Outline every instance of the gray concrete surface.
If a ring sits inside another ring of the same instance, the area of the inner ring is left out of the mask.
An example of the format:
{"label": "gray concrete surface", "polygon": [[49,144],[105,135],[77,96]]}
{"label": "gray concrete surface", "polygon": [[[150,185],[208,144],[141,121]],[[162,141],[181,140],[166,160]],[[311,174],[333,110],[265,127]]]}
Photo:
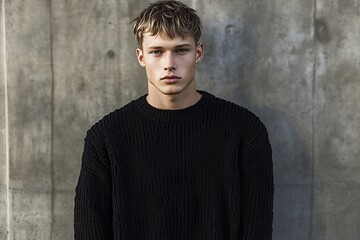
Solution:
{"label": "gray concrete surface", "polygon": [[48,1],[5,1],[5,37],[6,56],[2,56],[6,61],[7,87],[8,128],[9,160],[9,179],[8,192],[9,196],[7,204],[11,210],[9,235],[11,239],[48,239],[50,235],[51,224],[52,174],[51,168],[52,164],[52,94],[51,43],[50,14],[50,6]]}
{"label": "gray concrete surface", "polygon": [[[275,181],[274,240],[358,239],[360,235],[360,164],[359,160],[360,98],[360,0],[336,1],[315,0],[293,1],[276,0],[260,1],[223,1],[187,0],[183,1],[198,10],[204,24],[205,60],[198,66],[197,87],[249,108],[259,115],[268,128],[273,148]],[[129,23],[150,1],[117,1],[75,0],[65,1],[27,0],[5,0],[0,2],[1,9],[6,8],[5,16],[1,11],[0,83],[0,239],[72,239],[73,201],[85,133],[90,126],[104,115],[146,92],[146,81],[143,69],[139,67],[135,57],[136,44]],[[9,165],[6,160],[6,146],[9,146]],[[7,106],[9,115],[4,114]]]}
{"label": "gray concrete surface", "polygon": [[[5,110],[5,87],[4,70],[2,66],[4,66],[4,54],[2,46],[3,46],[3,40],[4,39],[0,38],[0,96],[0,239],[6,239],[7,231],[8,228],[7,223],[7,187],[6,189],[7,181],[7,172],[6,149],[6,126],[5,119],[6,121]],[[0,32],[3,33],[3,19],[4,18],[0,17]],[[2,12],[2,8],[3,6],[2,2],[0,2],[0,12]]]}
{"label": "gray concrete surface", "polygon": [[322,0],[318,1],[316,31],[317,42],[316,53],[316,83],[314,104],[315,108],[314,135],[314,150],[315,154],[314,171],[313,228],[313,235],[315,239],[323,240],[348,239],[354,240],[360,238],[360,133],[360,47],[359,43],[360,35],[360,1],[353,0],[329,2]]}

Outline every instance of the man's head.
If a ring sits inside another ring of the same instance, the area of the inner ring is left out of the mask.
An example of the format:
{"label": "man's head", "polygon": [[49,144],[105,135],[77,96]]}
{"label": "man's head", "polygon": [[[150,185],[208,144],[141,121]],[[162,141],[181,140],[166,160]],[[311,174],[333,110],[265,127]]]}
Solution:
{"label": "man's head", "polygon": [[192,36],[197,44],[201,36],[201,32],[202,28],[201,21],[195,10],[178,1],[160,1],[155,3],[150,4],[150,6],[143,10],[139,16],[131,22],[135,22],[133,30],[140,48],[142,47],[143,39],[145,33],[155,36],[159,35],[164,38],[174,39],[177,35],[181,37]]}
{"label": "man's head", "polygon": [[136,53],[139,64],[146,69],[148,83],[149,96],[179,95],[186,96],[196,93],[195,84],[195,65],[201,61],[203,57],[203,44],[198,42],[201,34],[201,25],[200,20],[195,11],[184,4],[177,1],[161,1],[152,4],[141,13],[135,20],[134,32],[140,46],[136,49]]}

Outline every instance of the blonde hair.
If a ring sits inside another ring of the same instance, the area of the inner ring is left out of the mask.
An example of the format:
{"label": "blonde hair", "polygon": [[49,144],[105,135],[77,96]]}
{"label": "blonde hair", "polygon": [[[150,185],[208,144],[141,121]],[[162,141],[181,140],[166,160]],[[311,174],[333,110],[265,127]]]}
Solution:
{"label": "blonde hair", "polygon": [[150,4],[150,6],[143,10],[137,18],[133,19],[130,23],[135,22],[133,28],[133,32],[139,45],[142,46],[143,38],[144,33],[150,32],[154,36],[159,34],[172,39],[177,35],[184,38],[186,36],[193,36],[196,44],[198,43],[201,36],[202,24],[195,10],[178,1],[158,1],[158,2]]}

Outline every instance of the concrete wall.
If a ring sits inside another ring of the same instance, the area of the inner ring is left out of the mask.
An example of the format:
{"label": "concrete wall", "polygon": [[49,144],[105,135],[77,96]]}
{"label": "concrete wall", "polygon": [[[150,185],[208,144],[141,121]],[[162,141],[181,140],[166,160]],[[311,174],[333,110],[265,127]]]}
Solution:
{"label": "concrete wall", "polygon": [[[301,1],[267,0],[240,1],[186,0],[187,4],[197,9],[204,22],[205,59],[198,67],[197,81],[199,89],[207,90],[219,96],[250,108],[262,118],[268,128],[273,148],[275,181],[274,239],[311,240],[359,239],[360,233],[360,63],[360,0],[307,0]],[[143,69],[138,66],[135,56],[136,46],[129,23],[150,1],[101,0],[77,0],[61,1],[39,0],[1,0],[0,44],[0,239],[72,239],[74,189],[78,175],[85,131],[105,114],[146,92],[146,81]]]}

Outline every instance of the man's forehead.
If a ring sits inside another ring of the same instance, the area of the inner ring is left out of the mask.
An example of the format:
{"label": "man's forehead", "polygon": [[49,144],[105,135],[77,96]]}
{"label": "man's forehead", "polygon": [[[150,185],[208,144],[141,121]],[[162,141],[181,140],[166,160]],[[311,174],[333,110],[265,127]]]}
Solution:
{"label": "man's forehead", "polygon": [[195,46],[195,41],[193,36],[187,35],[183,37],[179,35],[175,35],[174,39],[165,34],[160,34],[154,35],[148,32],[143,35],[143,43],[146,47],[153,46],[164,46],[188,45]]}

